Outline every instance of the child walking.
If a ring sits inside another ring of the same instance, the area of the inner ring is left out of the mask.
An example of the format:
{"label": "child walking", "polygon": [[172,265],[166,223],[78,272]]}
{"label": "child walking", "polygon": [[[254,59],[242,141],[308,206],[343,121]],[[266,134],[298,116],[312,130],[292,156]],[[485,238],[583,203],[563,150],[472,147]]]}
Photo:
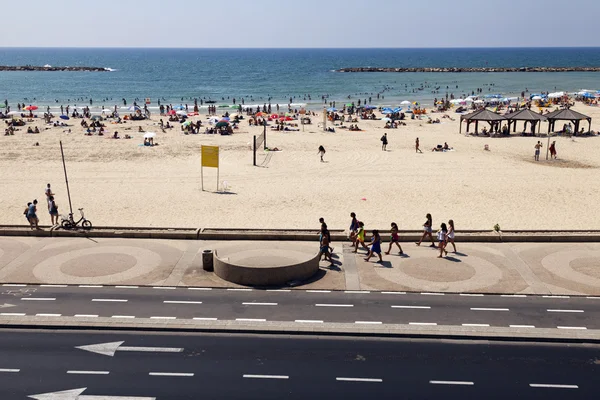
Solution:
{"label": "child walking", "polygon": [[378,230],[374,230],[372,239],[371,248],[368,255],[364,260],[368,262],[373,255],[373,254],[377,254],[379,258],[379,262],[383,262],[381,252],[381,238]]}
{"label": "child walking", "polygon": [[359,244],[365,249],[369,251],[368,245],[367,247],[364,242],[365,236],[364,224],[361,220],[358,224],[359,226],[356,236],[355,243],[355,248],[354,253],[357,253],[358,248]]}
{"label": "child walking", "polygon": [[400,251],[399,254],[402,255],[404,254],[401,246],[399,243],[398,227],[396,223],[392,221],[391,226],[391,236],[388,251],[384,254],[388,255],[390,254],[392,247],[393,244],[396,244]]}

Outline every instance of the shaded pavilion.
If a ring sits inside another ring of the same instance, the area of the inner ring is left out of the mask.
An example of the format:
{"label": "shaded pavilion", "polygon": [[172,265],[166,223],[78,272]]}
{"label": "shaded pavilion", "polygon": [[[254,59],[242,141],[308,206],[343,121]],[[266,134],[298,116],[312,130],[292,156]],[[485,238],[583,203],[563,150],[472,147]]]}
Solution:
{"label": "shaded pavilion", "polygon": [[548,132],[554,132],[555,126],[556,121],[569,121],[573,123],[574,127],[574,131],[576,134],[579,130],[580,121],[587,120],[589,125],[588,131],[591,131],[591,122],[592,118],[571,109],[566,108],[551,112],[545,115],[549,123],[548,128]]}
{"label": "shaded pavilion", "polygon": [[541,122],[547,121],[547,117],[543,115],[530,110],[526,108],[515,112],[514,112],[505,116],[508,121],[508,127],[510,133],[511,123],[513,126],[513,132],[516,132],[517,124],[518,121],[525,121],[525,128],[527,123],[531,123],[533,127],[532,132],[535,132],[535,127],[538,126],[538,134],[541,129]]}
{"label": "shaded pavilion", "polygon": [[468,134],[470,125],[473,121],[475,124],[475,132],[479,131],[478,130],[478,122],[489,122],[492,131],[495,125],[499,126],[500,122],[507,119],[501,115],[488,110],[484,108],[485,109],[478,110],[472,113],[460,116],[460,124],[459,133],[462,133],[462,122],[465,121],[467,122],[467,126],[466,131]]}

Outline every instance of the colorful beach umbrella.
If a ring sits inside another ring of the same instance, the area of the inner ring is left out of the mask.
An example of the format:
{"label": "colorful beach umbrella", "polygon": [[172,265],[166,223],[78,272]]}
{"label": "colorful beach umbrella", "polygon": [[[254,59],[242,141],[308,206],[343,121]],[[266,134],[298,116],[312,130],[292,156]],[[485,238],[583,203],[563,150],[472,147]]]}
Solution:
{"label": "colorful beach umbrella", "polygon": [[176,111],[172,109],[166,114],[171,116],[173,115],[176,115]]}
{"label": "colorful beach umbrella", "polygon": [[65,120],[69,120],[70,118],[66,115],[62,115],[58,118]]}
{"label": "colorful beach umbrella", "polygon": [[229,125],[229,122],[225,121],[221,121],[219,122],[214,126],[217,128],[219,128],[224,127]]}
{"label": "colorful beach umbrella", "polygon": [[26,107],[25,106],[24,110],[31,111],[37,110],[38,108],[39,107],[34,105],[30,105]]}

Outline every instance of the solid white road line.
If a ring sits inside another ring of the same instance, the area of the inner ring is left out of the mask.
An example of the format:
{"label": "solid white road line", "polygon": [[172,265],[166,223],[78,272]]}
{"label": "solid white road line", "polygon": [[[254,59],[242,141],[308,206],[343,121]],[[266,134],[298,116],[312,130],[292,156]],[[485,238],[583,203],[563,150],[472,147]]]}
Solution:
{"label": "solid white road line", "polygon": [[409,325],[413,325],[430,326],[435,326],[438,324],[436,323],[418,322],[409,322]]}
{"label": "solid white road line", "polygon": [[85,314],[76,314],[75,317],[88,318],[97,318],[98,316],[99,315]]}
{"label": "solid white road line", "polygon": [[95,371],[77,370],[71,370],[67,371],[67,374],[72,374],[91,375],[108,375],[109,373],[109,371]]}
{"label": "solid white road line", "polygon": [[90,301],[95,302],[128,302],[128,300],[126,299],[93,299]]}
{"label": "solid white road line", "polygon": [[509,311],[509,309],[507,308],[470,308],[471,311]]}
{"label": "solid white road line", "polygon": [[163,301],[163,303],[168,304],[202,304],[202,302],[200,301],[170,301],[166,300],[168,301]]}
{"label": "solid white road line", "polygon": [[551,388],[570,389],[579,389],[578,385],[558,384],[539,384],[533,383],[528,386],[535,388]]}
{"label": "solid white road line", "polygon": [[0,369],[0,373],[16,373],[20,372],[20,369]]}
{"label": "solid white road line", "polygon": [[381,294],[389,294],[400,295],[404,295],[407,293],[405,292],[393,292],[387,291],[385,292],[381,292]]}
{"label": "solid white road line", "polygon": [[412,306],[396,305],[392,305],[391,308],[404,309],[431,309],[431,307],[429,306]]}
{"label": "solid white road line", "polygon": [[121,315],[113,315],[112,318],[126,318],[130,319],[135,318],[135,316]]}
{"label": "solid white road line", "polygon": [[306,290],[306,293],[331,293],[331,291],[329,290]]}
{"label": "solid white road line", "polygon": [[359,378],[341,377],[336,377],[336,381],[340,381],[357,382],[367,382],[376,383],[380,383],[384,380],[377,378]]}
{"label": "solid white road line", "polygon": [[21,298],[22,301],[54,301],[57,299],[55,298]]}
{"label": "solid white road line", "polygon": [[0,313],[0,316],[24,316],[27,314],[23,313]]}
{"label": "solid white road line", "polygon": [[211,288],[194,287],[190,287],[186,289],[190,290],[205,291],[209,291],[213,289]]}
{"label": "solid white road line", "polygon": [[178,377],[193,377],[194,375],[194,373],[181,373],[161,372],[149,372],[149,375],[152,376],[159,376]]}
{"label": "solid white road line", "polygon": [[253,290],[249,288],[248,288],[228,288],[227,291],[241,291],[248,292]]}
{"label": "solid white road line", "polygon": [[581,330],[585,330],[588,328],[584,327],[578,327],[562,326],[557,326],[558,329],[564,329]]}
{"label": "solid white road line", "polygon": [[514,328],[535,328],[535,326],[533,325],[509,325],[509,327]]}
{"label": "solid white road line", "polygon": [[62,314],[46,313],[39,313],[35,315],[39,317],[58,317],[62,316]]}
{"label": "solid white road line", "polygon": [[463,323],[462,326],[467,327],[488,327],[490,326],[489,324],[485,324],[467,323]]}
{"label": "solid white road line", "polygon": [[582,313],[585,311],[583,310],[564,309],[547,309],[547,312],[555,312],[560,313],[558,312],[567,313]]}
{"label": "solid white road line", "polygon": [[544,295],[543,298],[558,299],[569,299],[570,297],[571,296],[557,295]]}
{"label": "solid white road line", "polygon": [[257,375],[249,374],[245,374],[244,373],[243,378],[254,379],[289,379],[289,376],[281,375]]}
{"label": "solid white road line", "polygon": [[375,325],[378,324],[382,324],[382,322],[380,321],[355,321],[355,324],[371,324]]}
{"label": "solid white road line", "polygon": [[28,285],[26,284],[4,284],[1,286],[8,287],[25,287]]}
{"label": "solid white road line", "polygon": [[115,288],[122,289],[136,289],[140,287],[138,286],[134,286],[118,285],[120,286],[115,286]]}
{"label": "solid white road line", "polygon": [[215,318],[211,318],[199,317],[195,317],[192,319],[200,321],[216,321],[219,319]]}
{"label": "solid white road line", "polygon": [[315,304],[316,307],[352,307],[355,305],[349,304]]}
{"label": "solid white road line", "polygon": [[349,294],[368,294],[372,292],[368,291],[344,291],[344,293]]}
{"label": "solid white road line", "polygon": [[482,297],[485,295],[481,294],[467,293],[463,293],[459,294],[460,296],[473,297]]}
{"label": "solid white road line", "polygon": [[150,319],[164,319],[173,320],[177,318],[173,316],[172,316],[151,316]]}
{"label": "solid white road line", "polygon": [[241,304],[245,305],[249,305],[266,306],[276,306],[279,304],[277,303],[264,303],[248,302],[244,302]]}
{"label": "solid white road line", "polygon": [[174,290],[177,288],[175,287],[159,286],[156,286],[152,287],[153,289],[164,290]]}
{"label": "solid white road line", "polygon": [[527,295],[521,294],[504,294],[500,296],[502,297],[513,298],[523,298],[527,297]]}
{"label": "solid white road line", "polygon": [[62,288],[67,287],[67,285],[55,284],[41,284],[40,287],[58,288]]}
{"label": "solid white road line", "polygon": [[296,323],[323,323],[323,321],[321,320],[295,320]]}
{"label": "solid white road line", "polygon": [[470,386],[474,385],[474,382],[468,381],[446,381],[433,380],[429,381],[430,384],[439,385],[466,385]]}
{"label": "solid white road line", "polygon": [[236,318],[236,321],[245,322],[266,322],[266,319],[260,319],[242,318]]}

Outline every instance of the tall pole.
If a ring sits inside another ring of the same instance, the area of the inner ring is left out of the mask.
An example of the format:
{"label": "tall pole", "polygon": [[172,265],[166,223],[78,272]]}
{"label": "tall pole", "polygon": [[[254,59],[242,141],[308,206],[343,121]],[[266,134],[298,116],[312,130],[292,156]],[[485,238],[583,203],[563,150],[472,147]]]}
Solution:
{"label": "tall pole", "polygon": [[71,215],[73,213],[72,208],[70,193],[67,174],[65,161],[62,143],[62,141],[59,141],[61,152],[63,166],[67,191],[69,204],[70,212]]}
{"label": "tall pole", "polygon": [[324,106],[323,111],[323,131],[327,131],[327,110]]}

